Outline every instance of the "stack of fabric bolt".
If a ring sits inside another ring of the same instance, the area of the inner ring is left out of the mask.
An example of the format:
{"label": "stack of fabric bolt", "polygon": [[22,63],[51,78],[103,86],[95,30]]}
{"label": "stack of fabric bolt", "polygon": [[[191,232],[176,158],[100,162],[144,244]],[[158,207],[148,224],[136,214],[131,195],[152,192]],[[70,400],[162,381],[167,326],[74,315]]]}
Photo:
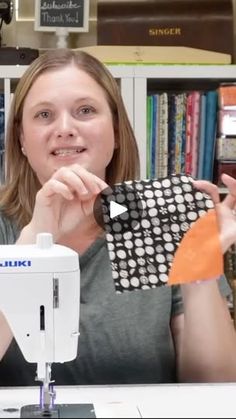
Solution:
{"label": "stack of fabric bolt", "polygon": [[236,84],[221,84],[218,89],[218,99],[219,103],[218,118],[218,136],[216,142],[216,155],[215,176],[215,180],[220,186],[221,182],[221,174],[226,173],[236,178]]}

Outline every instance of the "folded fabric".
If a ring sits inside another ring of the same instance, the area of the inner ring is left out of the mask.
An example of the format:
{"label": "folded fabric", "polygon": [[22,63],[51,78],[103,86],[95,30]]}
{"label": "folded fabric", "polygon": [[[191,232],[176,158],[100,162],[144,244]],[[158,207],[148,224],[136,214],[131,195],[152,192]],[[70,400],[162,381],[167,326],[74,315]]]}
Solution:
{"label": "folded fabric", "polygon": [[[182,175],[173,175],[167,178],[129,181],[117,184],[107,193],[101,194],[104,225],[106,233],[107,244],[113,278],[117,292],[154,288],[165,285],[173,285],[213,278],[223,274],[223,257],[219,237],[217,219],[213,203],[209,196],[193,187],[191,176]],[[115,216],[109,210],[114,203],[120,205],[124,208],[123,212]]]}

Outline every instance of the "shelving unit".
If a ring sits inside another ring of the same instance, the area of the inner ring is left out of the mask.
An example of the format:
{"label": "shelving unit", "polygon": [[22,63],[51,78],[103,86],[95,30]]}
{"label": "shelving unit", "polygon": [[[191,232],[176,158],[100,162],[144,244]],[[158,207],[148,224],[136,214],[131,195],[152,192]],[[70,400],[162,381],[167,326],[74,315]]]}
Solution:
{"label": "shelving unit", "polygon": [[121,92],[124,103],[129,117],[130,122],[132,127],[134,127],[134,97],[135,99],[134,90],[134,70],[133,66],[123,65],[115,65],[111,66],[107,66],[107,67],[114,77],[119,80],[120,84]]}
{"label": "shelving unit", "polygon": [[13,90],[13,85],[23,74],[27,68],[27,66],[9,66],[5,65],[7,66],[1,66],[0,75],[0,82],[1,90],[4,91],[5,113],[5,131],[6,133],[7,118],[9,110],[11,97],[11,93]]}
{"label": "shelving unit", "polygon": [[184,90],[197,86],[201,88],[208,86],[210,88],[217,87],[222,82],[236,82],[236,65],[139,65],[134,68],[134,129],[142,158],[141,165],[141,177],[146,177],[146,143],[147,139],[146,116],[147,112],[146,107],[146,99],[149,88],[153,89],[154,85],[156,89],[163,90],[163,86],[169,85],[170,89],[177,86]]}

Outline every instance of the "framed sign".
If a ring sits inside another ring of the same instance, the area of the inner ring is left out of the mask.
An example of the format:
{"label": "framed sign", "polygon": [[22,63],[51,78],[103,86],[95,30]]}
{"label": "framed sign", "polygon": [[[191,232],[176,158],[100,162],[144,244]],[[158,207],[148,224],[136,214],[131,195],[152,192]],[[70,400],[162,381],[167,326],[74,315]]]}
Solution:
{"label": "framed sign", "polygon": [[89,0],[35,0],[35,31],[53,31],[55,32],[57,28],[66,28],[70,32],[88,32],[89,10]]}

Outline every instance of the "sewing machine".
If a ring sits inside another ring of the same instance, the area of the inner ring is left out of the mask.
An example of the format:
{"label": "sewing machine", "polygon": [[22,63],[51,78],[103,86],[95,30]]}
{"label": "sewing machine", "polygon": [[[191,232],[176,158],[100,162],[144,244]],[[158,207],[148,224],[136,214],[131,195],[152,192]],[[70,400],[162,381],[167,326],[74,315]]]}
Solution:
{"label": "sewing machine", "polygon": [[78,253],[64,246],[53,244],[52,234],[42,233],[37,235],[36,245],[0,245],[0,309],[4,314],[12,330],[14,336],[26,360],[31,363],[37,363],[36,379],[42,382],[40,389],[40,402],[33,417],[60,417],[55,414],[54,404],[55,394],[51,379],[51,363],[56,362],[63,363],[75,359],[77,355],[79,328],[80,275]]}

